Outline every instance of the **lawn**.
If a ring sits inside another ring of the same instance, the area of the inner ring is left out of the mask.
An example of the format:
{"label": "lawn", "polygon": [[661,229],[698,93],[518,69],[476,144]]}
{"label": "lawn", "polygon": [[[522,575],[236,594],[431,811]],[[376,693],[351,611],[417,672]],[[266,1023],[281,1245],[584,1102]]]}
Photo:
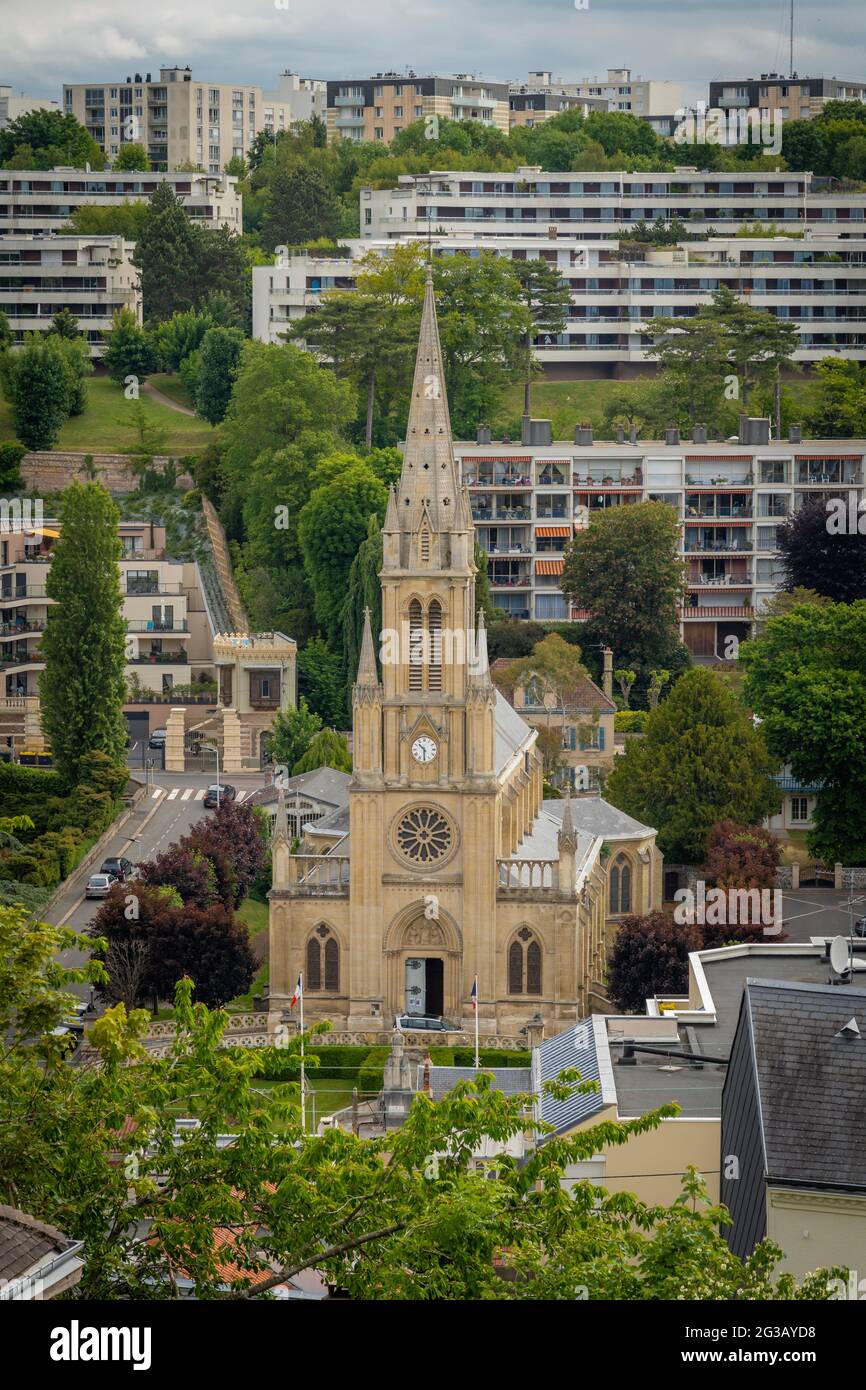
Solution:
{"label": "lawn", "polygon": [[[54,447],[58,451],[71,451],[89,453],[129,453],[136,443],[137,437],[129,416],[130,403],[124,397],[122,388],[106,376],[96,375],[87,380],[88,405],[83,414],[66,422]],[[214,429],[203,420],[187,416],[155,402],[143,394],[140,400],[146,419],[166,432],[164,449],[157,450],[172,455],[186,455],[202,451],[214,436]],[[15,437],[9,404],[0,394],[0,442]]]}
{"label": "lawn", "polygon": [[190,409],[194,408],[193,403],[185,386],[180,377],[169,373],[156,373],[148,377],[148,382],[155,388],[181,405]]}
{"label": "lawn", "polygon": [[[641,382],[619,381],[607,378],[571,381],[549,381],[539,378],[532,385],[531,407],[534,418],[552,419],[554,440],[572,439],[577,424],[588,423],[597,431],[602,429],[605,406],[612,394],[628,392],[632,386],[640,386]],[[523,412],[523,383],[514,383],[507,391],[497,418],[491,423],[495,434],[510,426],[514,428]],[[799,417],[811,406],[816,386],[813,380],[784,381],[783,390],[800,406]]]}

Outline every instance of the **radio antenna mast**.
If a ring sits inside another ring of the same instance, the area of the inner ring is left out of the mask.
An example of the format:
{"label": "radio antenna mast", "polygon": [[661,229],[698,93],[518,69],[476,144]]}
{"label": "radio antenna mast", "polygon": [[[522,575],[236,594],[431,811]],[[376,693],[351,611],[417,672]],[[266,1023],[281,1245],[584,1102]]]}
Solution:
{"label": "radio antenna mast", "polygon": [[793,78],[794,72],[794,0],[790,0],[790,36],[789,59],[789,76]]}

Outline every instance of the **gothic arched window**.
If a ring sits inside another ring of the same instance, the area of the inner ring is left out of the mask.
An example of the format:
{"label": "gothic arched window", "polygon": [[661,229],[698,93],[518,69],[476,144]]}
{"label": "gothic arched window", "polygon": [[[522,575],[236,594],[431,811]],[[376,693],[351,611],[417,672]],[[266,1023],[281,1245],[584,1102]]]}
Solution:
{"label": "gothic arched window", "polygon": [[613,914],[628,913],[631,909],[631,867],[625,855],[620,855],[615,862],[610,871],[610,895],[609,912]]}
{"label": "gothic arched window", "polygon": [[508,994],[513,995],[521,994],[542,995],[542,952],[540,944],[527,927],[522,927],[509,949],[508,960]]}
{"label": "gothic arched window", "polygon": [[442,609],[440,603],[434,599],[430,604],[428,610],[429,666],[429,674],[428,687],[431,692],[441,692],[442,686]]}
{"label": "gothic arched window", "polygon": [[409,687],[410,691],[421,691],[423,687],[424,637],[422,610],[420,602],[416,598],[409,604]]}
{"label": "gothic arched window", "polygon": [[[306,948],[306,974],[305,987],[310,992],[318,992],[322,990],[335,993],[339,991],[340,953],[339,943],[327,925],[321,923],[309,939]],[[322,959],[324,953],[324,974]]]}
{"label": "gothic arched window", "polygon": [[516,941],[511,944],[509,952],[508,969],[509,979],[508,990],[509,994],[521,994],[523,981],[523,949],[520,943]]}

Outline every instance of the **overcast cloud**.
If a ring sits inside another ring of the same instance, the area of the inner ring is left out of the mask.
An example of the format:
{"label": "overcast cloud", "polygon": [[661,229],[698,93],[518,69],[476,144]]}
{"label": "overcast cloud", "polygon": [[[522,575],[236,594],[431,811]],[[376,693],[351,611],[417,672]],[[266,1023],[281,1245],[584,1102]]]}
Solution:
{"label": "overcast cloud", "polygon": [[[635,74],[680,80],[689,100],[704,95],[710,77],[745,76],[788,69],[788,0],[591,0],[589,10],[576,10],[572,0],[280,0],[87,0],[0,0],[0,81],[31,94],[59,98],[63,81],[120,81],[129,73],[188,63],[198,78],[273,86],[283,68],[318,77],[364,77],[383,70],[413,68],[417,73],[466,71],[497,79],[524,79],[529,70],[548,68],[569,79],[603,74],[608,66],[630,66]],[[866,7],[862,0],[798,0],[794,65],[801,74],[864,78]]]}

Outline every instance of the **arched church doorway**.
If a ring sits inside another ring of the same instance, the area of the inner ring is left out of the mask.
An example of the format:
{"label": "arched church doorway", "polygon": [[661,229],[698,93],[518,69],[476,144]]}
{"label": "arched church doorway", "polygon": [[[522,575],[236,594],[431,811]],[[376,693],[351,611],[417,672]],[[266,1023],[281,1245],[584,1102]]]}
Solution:
{"label": "arched church doorway", "polygon": [[441,1017],[444,1013],[444,959],[440,956],[409,956],[405,962],[405,1012],[412,1015],[430,1017]]}

